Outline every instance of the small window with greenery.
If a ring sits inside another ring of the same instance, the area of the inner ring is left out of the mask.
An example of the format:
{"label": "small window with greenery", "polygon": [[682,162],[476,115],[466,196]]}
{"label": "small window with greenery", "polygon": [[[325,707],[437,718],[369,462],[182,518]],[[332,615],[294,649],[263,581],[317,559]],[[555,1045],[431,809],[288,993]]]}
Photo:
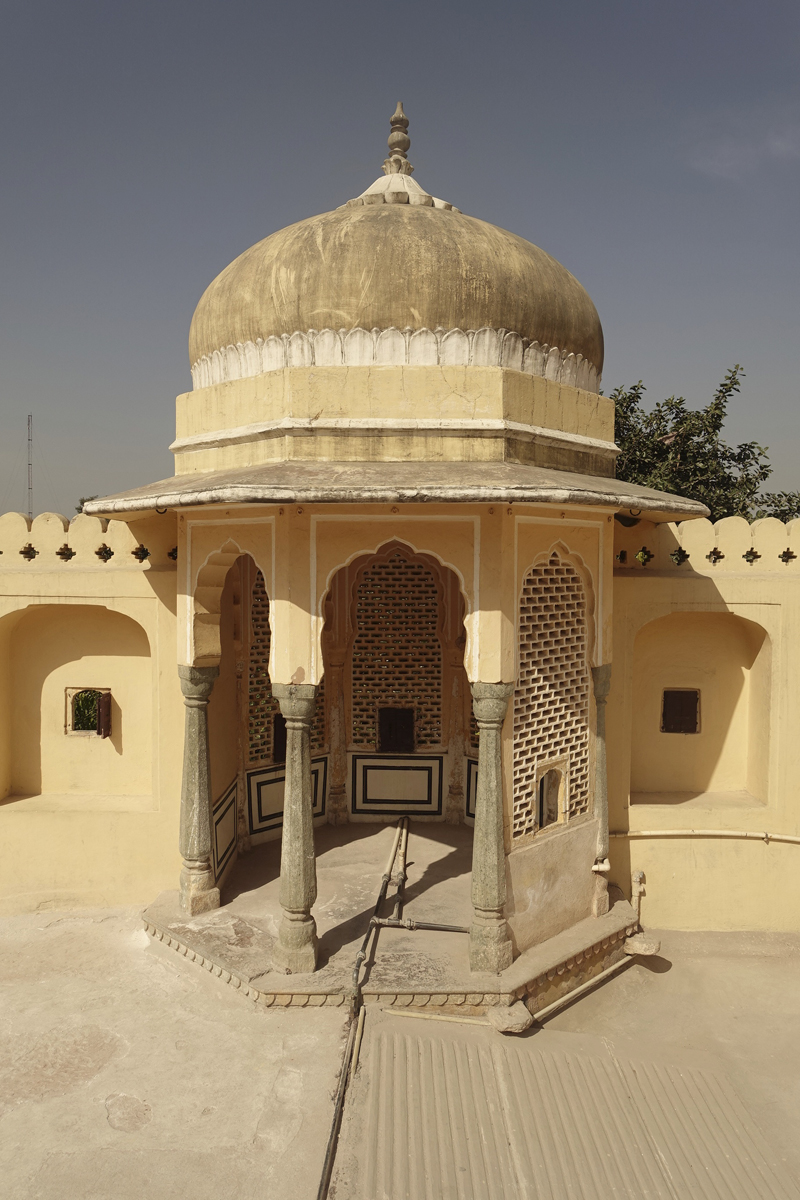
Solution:
{"label": "small window with greenery", "polygon": [[697,734],[699,730],[700,706],[700,692],[695,689],[665,689],[663,693],[661,731],[667,733]]}
{"label": "small window with greenery", "polygon": [[107,739],[111,732],[111,691],[106,688],[68,688],[66,695],[66,733],[72,734],[92,735]]}

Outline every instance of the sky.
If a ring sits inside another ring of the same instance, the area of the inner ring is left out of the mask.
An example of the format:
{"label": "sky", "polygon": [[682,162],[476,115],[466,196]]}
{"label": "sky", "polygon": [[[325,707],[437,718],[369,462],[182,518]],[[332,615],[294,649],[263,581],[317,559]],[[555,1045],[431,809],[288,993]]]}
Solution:
{"label": "sky", "polygon": [[271,232],[356,196],[380,174],[392,111],[400,98],[410,119],[411,159],[421,185],[467,212],[526,237],[560,260],[586,287],[600,313],[607,343],[603,391],[643,379],[650,403],[676,393],[695,406],[706,404],[727,369],[740,362],[747,376],[725,427],[729,441],[755,440],[771,449],[771,490],[800,488],[798,397],[800,113],[800,7],[795,0],[670,0],[564,0],[548,2],[275,3],[259,0],[0,0],[0,510],[27,510],[26,414],[34,420],[34,510],[73,513],[81,497],[138,486],[171,475],[175,395],[191,388],[187,341],[192,312],[206,285],[238,254]]}

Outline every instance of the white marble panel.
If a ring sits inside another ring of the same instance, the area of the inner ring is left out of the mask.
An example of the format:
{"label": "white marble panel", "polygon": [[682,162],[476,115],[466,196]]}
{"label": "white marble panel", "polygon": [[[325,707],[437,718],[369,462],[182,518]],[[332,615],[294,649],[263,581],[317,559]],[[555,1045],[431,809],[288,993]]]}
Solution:
{"label": "white marble panel", "polygon": [[375,346],[375,362],[383,365],[404,365],[407,360],[406,339],[402,332],[395,327],[391,327],[378,335]]}
{"label": "white marble panel", "polygon": [[360,328],[356,328],[347,333],[344,340],[344,362],[350,366],[368,366],[374,363],[374,341],[372,333]]}
{"label": "white marble panel", "polygon": [[435,334],[430,329],[420,329],[411,334],[408,345],[408,363],[415,365],[436,365],[438,361],[438,342]]}
{"label": "white marble panel", "polygon": [[472,349],[472,365],[479,366],[499,366],[499,336],[497,330],[485,327],[475,331]]}
{"label": "white marble panel", "polygon": [[543,348],[539,343],[534,341],[529,344],[524,351],[523,360],[523,370],[533,375],[542,376],[544,372],[545,352]]}
{"label": "white marble panel", "polygon": [[341,366],[343,359],[341,338],[338,333],[330,329],[323,329],[317,333],[314,343],[314,357],[316,366]]}
{"label": "white marble panel", "polygon": [[561,382],[571,386],[577,386],[577,365],[575,355],[571,353],[564,357],[562,361],[561,378]]}
{"label": "white marble panel", "polygon": [[501,364],[504,367],[521,371],[523,368],[523,342],[521,336],[515,332],[507,332],[503,338]]}
{"label": "white marble panel", "polygon": [[309,336],[304,333],[294,332],[288,340],[287,366],[296,367],[306,368],[312,366],[312,354]]}
{"label": "white marble panel", "polygon": [[449,330],[441,339],[439,350],[439,360],[442,365],[449,365],[464,366],[469,364],[469,338],[463,330]]}
{"label": "white marble panel", "polygon": [[561,365],[561,354],[557,347],[551,347],[546,359],[544,377],[553,381],[558,381],[560,377]]}
{"label": "white marble panel", "polygon": [[286,364],[284,344],[282,339],[273,336],[266,339],[263,345],[262,352],[263,371],[282,369]]}

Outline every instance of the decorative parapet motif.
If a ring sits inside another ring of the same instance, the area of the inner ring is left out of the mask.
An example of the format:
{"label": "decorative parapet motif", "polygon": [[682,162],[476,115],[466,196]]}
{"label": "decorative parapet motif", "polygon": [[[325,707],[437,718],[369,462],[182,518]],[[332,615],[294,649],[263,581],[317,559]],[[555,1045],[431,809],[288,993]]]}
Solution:
{"label": "decorative parapet motif", "polygon": [[0,569],[4,572],[16,571],[28,574],[58,570],[75,574],[85,570],[108,572],[122,569],[147,570],[166,567],[170,556],[164,545],[164,536],[170,540],[174,535],[174,526],[148,545],[142,544],[124,521],[110,520],[82,513],[70,519],[58,513],[42,513],[32,519],[19,512],[0,513]]}
{"label": "decorative parapet motif", "polygon": [[644,565],[651,572],[674,572],[683,575],[718,575],[737,574],[752,577],[766,573],[788,578],[800,571],[800,518],[785,523],[771,516],[749,523],[744,517],[726,517],[715,523],[705,518],[676,523],[653,524],[643,518],[630,527],[615,525],[615,569],[617,573],[639,572]]}
{"label": "decorative parapet motif", "polygon": [[513,331],[485,327],[478,330],[392,329],[312,330],[229,345],[199,359],[192,367],[193,387],[197,389],[290,367],[310,367],[395,365],[505,367],[596,393],[600,390],[600,373],[582,354],[569,353],[525,338]]}

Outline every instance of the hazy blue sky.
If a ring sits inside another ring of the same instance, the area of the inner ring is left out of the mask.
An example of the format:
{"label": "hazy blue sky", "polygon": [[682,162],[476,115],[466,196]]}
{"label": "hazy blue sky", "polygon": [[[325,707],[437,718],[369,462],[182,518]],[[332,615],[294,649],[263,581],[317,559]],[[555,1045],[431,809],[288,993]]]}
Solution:
{"label": "hazy blue sky", "polygon": [[727,367],[741,362],[748,376],[727,428],[731,440],[753,438],[771,446],[775,487],[800,488],[798,412],[798,184],[800,177],[800,6],[796,0],[671,0],[460,3],[277,3],[249,0],[4,0],[0,5],[0,93],[2,104],[0,315],[0,510],[25,507],[25,414],[35,414],[37,508],[71,512],[81,495],[114,491],[171,475],[175,394],[190,388],[187,336],[194,305],[210,280],[247,246],[288,223],[342,204],[378,177],[394,103],[401,97],[411,121],[411,158],[422,186],[470,213],[515,231],[559,258],[585,284],[600,313],[606,336],[605,390],[644,378],[651,402],[673,392],[704,404]]}

